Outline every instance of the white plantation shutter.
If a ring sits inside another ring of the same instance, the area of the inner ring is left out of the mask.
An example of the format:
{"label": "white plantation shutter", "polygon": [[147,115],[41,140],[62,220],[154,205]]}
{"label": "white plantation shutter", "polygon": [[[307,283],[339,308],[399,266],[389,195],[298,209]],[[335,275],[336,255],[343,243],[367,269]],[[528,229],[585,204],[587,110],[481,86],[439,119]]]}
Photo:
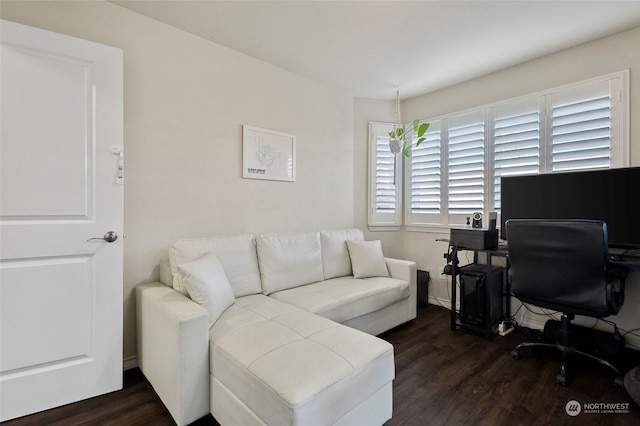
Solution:
{"label": "white plantation shutter", "polygon": [[560,171],[603,168],[608,168],[611,164],[611,111],[612,107],[610,86],[608,81],[604,81],[549,96],[549,100],[552,118],[551,122],[552,146],[550,158],[550,171]]}
{"label": "white plantation shutter", "polygon": [[395,197],[396,193],[395,170],[395,155],[390,152],[389,147],[389,137],[376,136],[376,176],[375,199],[375,208],[377,212],[384,213],[394,212],[396,208],[396,202]]}
{"label": "white plantation shutter", "polygon": [[431,121],[429,129],[425,135],[426,139],[419,147],[415,146],[417,138],[414,137],[412,155],[407,161],[409,164],[408,171],[406,175],[407,185],[410,189],[407,193],[406,203],[407,207],[406,212],[408,224],[436,224],[442,222],[442,183],[444,166],[442,160],[442,139],[441,124],[439,120]]}
{"label": "white plantation shutter", "polygon": [[493,146],[494,158],[494,210],[500,212],[501,190],[500,183],[501,177],[522,174],[534,174],[540,171],[540,140],[541,126],[540,119],[541,113],[538,98],[526,100],[514,102],[494,109],[493,114],[494,142]]}
{"label": "white plantation shutter", "polygon": [[370,204],[368,221],[371,228],[397,229],[401,224],[401,204],[402,182],[401,178],[402,162],[401,157],[394,161],[396,155],[392,154],[389,147],[389,138],[388,133],[393,129],[393,125],[388,123],[375,123],[371,122],[369,134],[370,142],[370,155],[369,162],[370,182],[369,192]]}
{"label": "white plantation shutter", "polygon": [[[484,210],[485,152],[485,139],[484,114],[482,110],[451,118],[449,122],[448,135],[448,211],[449,215],[465,215]],[[451,222],[456,223],[451,217]]]}
{"label": "white plantation shutter", "polygon": [[[405,217],[407,228],[413,230],[435,226],[439,227],[465,223],[465,217],[476,211],[499,211],[501,202],[500,180],[502,176],[623,167],[629,166],[629,71],[623,71],[582,82],[548,90],[516,99],[500,102],[465,112],[424,120],[431,123],[426,142],[419,148],[414,148],[412,157],[405,160],[407,191],[405,198]],[[389,215],[398,213],[401,205],[389,206]],[[397,203],[401,189],[396,186],[392,197]],[[381,190],[380,201],[388,194]]]}

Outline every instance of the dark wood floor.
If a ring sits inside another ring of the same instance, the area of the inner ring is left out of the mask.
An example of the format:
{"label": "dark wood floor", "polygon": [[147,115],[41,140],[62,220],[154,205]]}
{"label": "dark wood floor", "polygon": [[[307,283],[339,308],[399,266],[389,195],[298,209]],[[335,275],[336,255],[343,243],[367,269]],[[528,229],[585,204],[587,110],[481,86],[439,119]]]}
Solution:
{"label": "dark wood floor", "polygon": [[[435,305],[420,309],[416,320],[381,335],[395,346],[396,376],[394,383],[394,415],[387,425],[571,425],[640,425],[640,407],[634,403],[624,390],[614,386],[613,377],[609,372],[589,364],[580,366],[571,384],[566,387],[555,384],[558,361],[540,357],[523,357],[517,361],[510,356],[510,349],[526,337],[522,330],[490,341],[461,331],[452,332],[449,328],[449,311]],[[135,369],[124,373],[124,390],[77,403],[3,423],[3,426],[45,425],[174,425],[168,412],[140,371]],[[566,403],[573,400],[584,403],[629,403],[628,413],[583,413],[571,418],[565,411]],[[198,421],[197,426],[218,425],[212,417],[208,416]],[[627,359],[628,365],[640,365],[640,360],[634,352]]]}

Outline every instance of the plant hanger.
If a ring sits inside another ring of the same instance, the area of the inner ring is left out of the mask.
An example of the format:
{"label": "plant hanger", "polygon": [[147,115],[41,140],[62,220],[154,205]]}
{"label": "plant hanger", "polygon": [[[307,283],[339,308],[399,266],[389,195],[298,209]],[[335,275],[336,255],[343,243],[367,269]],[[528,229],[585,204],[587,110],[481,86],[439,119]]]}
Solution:
{"label": "plant hanger", "polygon": [[393,130],[389,134],[390,139],[389,142],[390,149],[393,154],[396,154],[402,151],[405,157],[410,157],[412,153],[412,143],[411,141],[414,136],[417,137],[416,148],[426,140],[425,134],[431,124],[427,122],[422,122],[418,119],[414,120],[407,129],[404,124],[400,124],[400,107],[399,88],[397,88],[396,97],[396,107],[395,120]]}
{"label": "plant hanger", "polygon": [[411,157],[412,153],[412,138],[417,136],[416,148],[426,140],[425,134],[431,123],[422,122],[418,119],[414,120],[407,130],[404,125],[400,124],[400,107],[399,88],[397,88],[396,95],[396,106],[395,119],[393,129],[389,134],[389,145],[391,153],[394,154],[394,168],[393,179],[394,185],[396,184],[397,154],[403,152],[404,157]]}

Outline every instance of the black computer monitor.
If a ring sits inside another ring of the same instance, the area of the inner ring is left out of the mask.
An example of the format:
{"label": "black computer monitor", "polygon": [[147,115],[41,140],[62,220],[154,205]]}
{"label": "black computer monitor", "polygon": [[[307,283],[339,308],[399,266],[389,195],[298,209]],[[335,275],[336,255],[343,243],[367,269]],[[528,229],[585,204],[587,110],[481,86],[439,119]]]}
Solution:
{"label": "black computer monitor", "polygon": [[640,211],[636,210],[640,193],[640,167],[531,175],[507,176],[501,177],[501,238],[507,240],[505,221],[512,218],[535,219],[590,219],[601,220],[607,223],[609,243],[609,247],[630,248],[640,248]]}

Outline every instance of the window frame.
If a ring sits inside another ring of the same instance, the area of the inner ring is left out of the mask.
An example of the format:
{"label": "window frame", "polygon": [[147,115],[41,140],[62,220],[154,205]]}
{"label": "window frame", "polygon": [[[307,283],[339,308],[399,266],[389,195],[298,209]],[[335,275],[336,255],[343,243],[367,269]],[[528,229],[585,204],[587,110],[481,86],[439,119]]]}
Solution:
{"label": "window frame", "polygon": [[[445,207],[448,201],[447,194],[442,194],[442,188],[444,177],[442,171],[447,169],[448,163],[446,153],[446,145],[442,143],[442,140],[448,137],[448,129],[445,121],[436,119],[438,120],[431,120],[429,129],[426,134],[427,140],[419,147],[415,147],[415,141],[412,141],[414,147],[411,158],[404,159],[409,164],[405,169],[404,179],[406,183],[404,217],[405,223],[418,223],[424,226],[438,225],[443,222],[445,213]],[[431,151],[439,155],[434,161],[439,163],[439,167],[435,166],[438,171],[433,173],[438,175],[438,188],[439,194],[438,211],[433,213],[413,212],[413,201],[411,197],[406,197],[406,193],[411,193],[413,186],[411,175],[406,175],[412,171],[413,162],[421,158],[414,155],[427,148],[434,137],[434,134],[439,145]]]}
{"label": "window frame", "polygon": [[395,154],[395,179],[394,212],[381,212],[377,210],[378,170],[377,166],[379,158],[378,153],[378,138],[386,139],[386,146],[389,151],[389,156],[393,155],[388,147],[388,142],[389,138],[388,133],[393,130],[393,124],[389,123],[369,121],[368,164],[368,226],[371,231],[395,231],[400,230],[402,223],[402,214],[403,174],[404,162],[402,159],[402,153]]}

